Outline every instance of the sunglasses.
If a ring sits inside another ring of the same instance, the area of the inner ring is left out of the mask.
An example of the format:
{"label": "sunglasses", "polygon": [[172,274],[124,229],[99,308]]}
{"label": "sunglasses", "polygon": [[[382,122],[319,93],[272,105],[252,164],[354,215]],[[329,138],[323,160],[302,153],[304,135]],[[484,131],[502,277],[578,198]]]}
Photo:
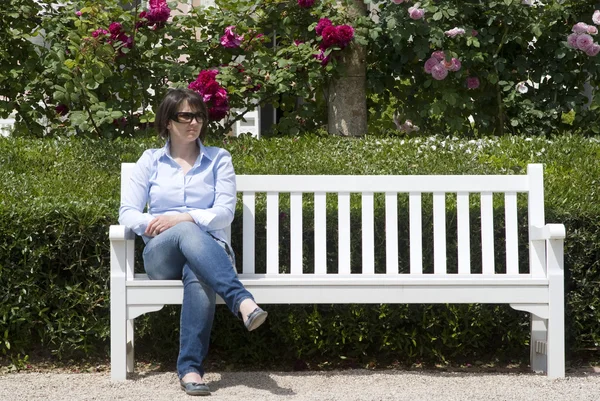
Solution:
{"label": "sunglasses", "polygon": [[180,123],[191,123],[194,118],[198,123],[202,123],[204,121],[204,117],[202,113],[198,112],[199,113],[185,112],[177,112],[170,118],[173,120]]}

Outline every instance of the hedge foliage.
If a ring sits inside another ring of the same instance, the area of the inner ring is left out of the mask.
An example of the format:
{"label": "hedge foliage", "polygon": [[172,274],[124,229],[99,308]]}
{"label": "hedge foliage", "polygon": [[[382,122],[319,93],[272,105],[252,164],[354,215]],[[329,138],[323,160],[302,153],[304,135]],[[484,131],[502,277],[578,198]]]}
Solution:
{"label": "hedge foliage", "polygon": [[[0,355],[14,362],[23,361],[38,345],[60,357],[83,355],[109,355],[109,267],[108,226],[117,222],[120,162],[134,162],[145,148],[162,146],[156,139],[101,141],[62,139],[32,140],[0,138]],[[567,135],[554,138],[534,138],[508,137],[471,140],[443,137],[405,139],[373,138],[354,140],[315,136],[263,140],[239,139],[217,144],[231,150],[237,174],[524,174],[528,163],[545,163],[546,221],[564,223],[568,229],[565,253],[567,314],[566,319],[568,359],[576,358],[582,350],[596,349],[600,336],[600,270],[598,265],[600,244],[600,205],[598,191],[600,145],[598,139]],[[392,359],[405,363],[417,361],[473,361],[492,357],[528,361],[528,316],[503,305],[356,305],[269,305],[270,318],[266,327],[250,336],[224,306],[218,306],[211,355],[220,355],[229,362],[267,366],[297,358],[339,361],[339,357],[362,363]],[[138,319],[136,330],[137,351],[164,355],[174,360],[178,344],[177,305]],[[239,237],[241,217],[234,222],[234,246]],[[521,265],[527,267],[527,252],[521,251]],[[286,226],[285,204],[282,200],[282,226]],[[285,261],[286,244],[282,242],[281,261]],[[380,247],[377,259],[384,259],[385,247]],[[449,244],[449,266],[455,260]],[[455,223],[448,217],[448,231]],[[497,227],[498,241],[502,234],[502,227]],[[336,232],[327,234],[335,242]],[[257,255],[257,266],[265,255]],[[400,205],[400,219],[405,212]],[[473,232],[473,243],[479,234]]]}

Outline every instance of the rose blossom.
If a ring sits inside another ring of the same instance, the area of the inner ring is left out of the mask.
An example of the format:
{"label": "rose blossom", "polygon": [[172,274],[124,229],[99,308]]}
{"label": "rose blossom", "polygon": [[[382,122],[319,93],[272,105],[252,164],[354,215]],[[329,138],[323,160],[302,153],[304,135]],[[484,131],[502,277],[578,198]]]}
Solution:
{"label": "rose blossom", "polygon": [[596,35],[598,33],[598,29],[594,26],[592,25],[588,25],[588,29],[587,33],[591,35]]}
{"label": "rose blossom", "polygon": [[427,74],[431,74],[432,68],[441,63],[434,57],[430,57],[425,63],[424,67],[425,71]]}
{"label": "rose blossom", "polygon": [[314,4],[315,0],[298,0],[298,5],[302,8],[310,8]]}
{"label": "rose blossom", "polygon": [[466,80],[468,90],[469,89],[476,89],[480,86],[480,82],[478,78],[476,77],[468,77]]}
{"label": "rose blossom", "polygon": [[331,26],[333,25],[331,21],[327,18],[321,18],[318,22],[315,28],[315,31],[318,36],[321,36],[323,31],[326,27]]}
{"label": "rose blossom", "polygon": [[600,25],[600,10],[595,10],[592,17],[592,21],[597,25]]}
{"label": "rose blossom", "polygon": [[472,36],[474,37],[478,36],[478,31],[474,29],[473,29],[471,33]]}
{"label": "rose blossom", "polygon": [[452,58],[450,67],[448,69],[451,71],[455,72],[460,70],[462,65],[459,59],[456,58]]}
{"label": "rose blossom", "polygon": [[103,29],[98,29],[93,32],[92,33],[92,37],[96,38],[101,35],[107,35],[110,33],[107,30]]}
{"label": "rose blossom", "polygon": [[421,3],[417,3],[415,6],[408,8],[409,15],[411,19],[416,20],[422,19],[424,17],[425,11],[424,9],[419,9],[418,6]]}
{"label": "rose blossom", "polygon": [[235,26],[229,26],[225,28],[225,34],[220,38],[220,42],[222,46],[229,48],[234,48],[239,47],[243,39],[243,35],[235,35]]}
{"label": "rose blossom", "polygon": [[342,48],[347,46],[352,40],[354,36],[354,30],[351,26],[347,25],[341,25],[336,27],[336,31],[337,41],[338,43]]}
{"label": "rose blossom", "polygon": [[120,23],[116,22],[112,22],[109,27],[109,32],[113,35],[117,35],[120,33],[121,33],[122,26]]}
{"label": "rose blossom", "polygon": [[82,16],[82,12],[81,11],[77,11],[75,14],[77,15],[75,16],[81,17]]}
{"label": "rose blossom", "polygon": [[593,39],[590,35],[586,34],[582,34],[578,36],[577,41],[577,48],[581,50],[586,51],[594,43]]}
{"label": "rose blossom", "polygon": [[442,80],[446,78],[448,74],[448,70],[441,64],[437,64],[432,68],[431,73],[433,78],[437,80]]}
{"label": "rose blossom", "polygon": [[585,51],[587,55],[593,57],[597,55],[600,51],[600,44],[593,43],[589,48]]}
{"label": "rose blossom", "polygon": [[431,57],[435,58],[439,61],[441,61],[445,59],[445,55],[444,51],[440,50],[438,51],[433,52]]}
{"label": "rose blossom", "polygon": [[578,22],[580,23],[575,24],[572,29],[572,32],[579,34],[583,34],[588,32],[588,25],[582,22]]}
{"label": "rose blossom", "polygon": [[520,82],[516,84],[516,88],[519,93],[524,94],[528,92],[528,88],[525,83],[526,82]]}
{"label": "rose blossom", "polygon": [[457,36],[465,34],[465,29],[456,27],[452,29],[445,32],[444,32],[446,36],[453,38]]}
{"label": "rose blossom", "polygon": [[571,33],[567,38],[567,42],[569,47],[577,49],[578,48],[577,43],[577,39],[579,35],[575,33]]}

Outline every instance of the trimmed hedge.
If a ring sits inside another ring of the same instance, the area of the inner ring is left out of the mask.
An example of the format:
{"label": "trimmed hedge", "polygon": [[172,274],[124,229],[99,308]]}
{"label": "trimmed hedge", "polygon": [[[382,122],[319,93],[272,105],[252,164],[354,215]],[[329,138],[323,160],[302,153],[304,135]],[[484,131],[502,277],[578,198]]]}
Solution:
{"label": "trimmed hedge", "polygon": [[[156,139],[94,141],[82,139],[56,140],[31,140],[2,138],[0,144],[0,352],[17,364],[39,345],[60,357],[109,355],[109,268],[108,225],[117,223],[120,162],[134,162],[145,148],[162,146]],[[571,361],[584,350],[595,349],[600,337],[600,257],[600,208],[598,190],[600,145],[598,139],[567,135],[554,138],[529,138],[512,137],[471,140],[438,137],[406,139],[386,138],[345,139],[314,136],[263,140],[237,139],[220,144],[232,152],[237,174],[523,174],[528,163],[545,163],[546,221],[564,223],[567,228],[565,259],[567,279],[567,348]],[[508,360],[528,361],[528,316],[503,305],[364,305],[306,306],[271,305],[268,326],[250,336],[224,306],[218,306],[212,341],[212,359],[221,356],[230,363],[263,366],[289,362],[296,358],[338,361],[342,358],[359,363],[395,360],[405,364],[417,361],[476,361],[492,357]],[[137,319],[137,353],[149,353],[174,359],[178,348],[178,306],[173,306]],[[335,261],[336,232],[328,232],[328,258]],[[234,243],[239,239],[241,218],[234,221]],[[286,199],[282,197],[282,227],[286,227]],[[472,226],[476,227],[477,201],[473,200]],[[527,268],[527,252],[521,250],[521,267]],[[281,262],[285,262],[288,244],[282,243]],[[457,223],[448,212],[448,232]],[[496,226],[498,241],[502,239],[502,220]],[[450,240],[448,266],[455,264]],[[399,217],[404,220],[407,212],[400,201]],[[496,259],[501,270],[503,255],[500,249]],[[381,247],[376,257],[383,261],[385,247]],[[353,215],[352,224],[360,226],[360,218]],[[519,207],[525,225],[526,208]],[[334,203],[328,210],[335,219]],[[310,225],[310,208],[304,220]],[[425,215],[424,228],[431,218]],[[473,242],[480,234],[474,230]],[[473,263],[479,258],[474,252]]]}

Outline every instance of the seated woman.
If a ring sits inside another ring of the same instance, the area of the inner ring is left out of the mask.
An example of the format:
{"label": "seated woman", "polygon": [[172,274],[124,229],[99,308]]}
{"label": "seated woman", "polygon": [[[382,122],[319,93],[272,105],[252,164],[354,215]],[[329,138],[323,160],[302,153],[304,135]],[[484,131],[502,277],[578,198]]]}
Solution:
{"label": "seated woman", "polygon": [[[238,279],[234,266],[234,257],[224,231],[233,221],[236,201],[236,182],[231,156],[225,149],[203,146],[207,128],[208,111],[200,95],[188,89],[171,89],[166,95],[156,112],[156,125],[159,135],[167,140],[163,148],[146,150],[137,162],[124,194],[119,213],[119,222],[143,237],[146,246],[143,252],[144,268],[151,279],[182,279],[184,291],[181,313],[180,346],[177,367],[181,388],[189,395],[209,395],[210,390],[203,380],[204,371],[202,365],[208,351],[210,335],[215,309],[215,293],[222,297],[228,307],[237,317],[240,313],[247,330],[254,330],[266,320],[267,313],[257,306],[252,296]],[[148,203],[148,211],[143,211]]]}

